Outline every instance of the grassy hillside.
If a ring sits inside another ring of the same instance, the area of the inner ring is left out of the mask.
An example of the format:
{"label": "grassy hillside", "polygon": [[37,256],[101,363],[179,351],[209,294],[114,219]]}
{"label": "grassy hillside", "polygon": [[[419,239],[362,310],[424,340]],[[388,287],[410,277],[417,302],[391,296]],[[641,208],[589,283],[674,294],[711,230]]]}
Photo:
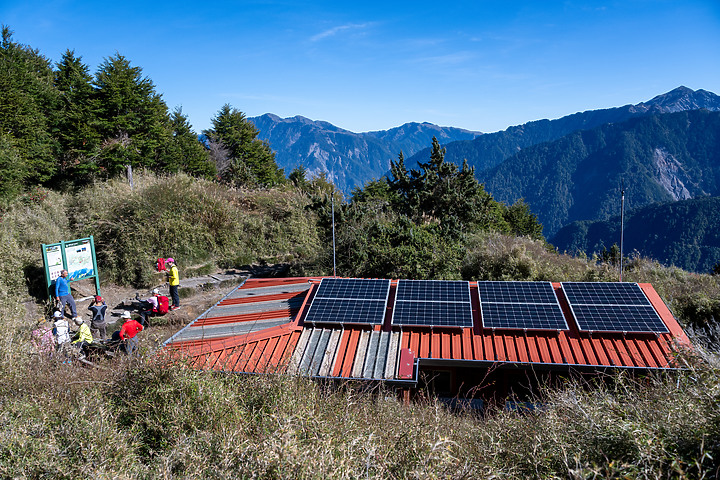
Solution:
{"label": "grassy hillside", "polygon": [[[198,372],[167,362],[146,349],[138,360],[116,359],[96,370],[44,360],[33,354],[28,335],[35,323],[26,318],[22,301],[33,296],[39,267],[39,244],[93,233],[101,254],[103,282],[142,283],[154,257],[172,254],[186,266],[292,261],[299,268],[318,268],[321,237],[309,196],[293,189],[247,191],[233,190],[179,176],[164,177],[142,176],[133,191],[121,181],[111,181],[66,194],[40,190],[24,196],[4,211],[0,225],[0,410],[0,478],[465,478],[716,478],[720,446],[720,373],[712,363],[691,357],[680,359],[690,370],[664,376],[600,378],[592,387],[573,382],[547,389],[538,400],[544,403],[543,410],[519,415],[491,405],[481,417],[471,412],[450,412],[430,398],[404,407],[392,393],[352,384],[324,385],[297,378],[266,376],[245,377]],[[468,238],[460,275],[469,279],[610,280],[617,276],[613,265],[554,253],[543,241],[486,232]],[[638,258],[630,261],[625,279],[652,283],[683,323],[714,327],[720,295],[718,278],[693,274]]]}

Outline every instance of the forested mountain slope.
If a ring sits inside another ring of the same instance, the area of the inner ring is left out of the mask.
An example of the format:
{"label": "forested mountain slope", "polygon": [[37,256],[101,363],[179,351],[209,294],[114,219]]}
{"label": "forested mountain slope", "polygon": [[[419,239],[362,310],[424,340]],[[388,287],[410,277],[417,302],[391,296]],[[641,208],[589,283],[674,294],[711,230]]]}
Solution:
{"label": "forested mountain slope", "polygon": [[259,130],[258,137],[269,142],[276,155],[276,163],[288,172],[302,164],[311,175],[326,174],[340,189],[348,191],[384,174],[389,170],[390,160],[396,159],[401,150],[407,155],[411,155],[430,144],[434,136],[441,142],[449,142],[462,139],[472,139],[480,133],[449,127],[441,127],[427,123],[410,123],[388,130],[359,133],[350,132],[323,121],[314,121],[301,116],[284,119],[272,114],[267,114],[247,119]]}
{"label": "forested mountain slope", "polygon": [[[554,120],[540,120],[509,128],[503,131],[485,134],[472,140],[458,141],[446,144],[446,159],[459,165],[466,159],[470,166],[474,166],[478,172],[494,167],[520,150],[537,144],[556,140],[575,131],[592,129],[605,124],[623,122],[636,117],[665,113],[703,109],[714,111],[720,110],[720,96],[704,90],[693,90],[686,87],[679,87],[669,92],[655,97],[647,102],[614,108],[581,112]],[[420,161],[425,161],[429,154],[429,149],[425,148],[406,160],[408,167],[413,168]]]}
{"label": "forested mountain slope", "polygon": [[626,185],[626,205],[627,209],[638,208],[652,203],[720,195],[720,113],[698,110],[636,118],[620,124],[608,124],[592,130],[575,132],[558,140],[524,149],[495,168],[478,174],[479,178],[496,200],[511,203],[523,197],[545,228],[545,235],[550,238],[563,226],[576,220],[602,220],[619,212],[621,181]]}
{"label": "forested mountain slope", "polygon": [[[654,204],[626,213],[624,235],[624,254],[637,250],[643,256],[653,258],[666,265],[674,265],[683,269],[703,273],[711,272],[714,266],[720,263],[720,197],[707,197],[660,204]],[[620,243],[620,219],[619,215],[605,221],[583,221],[575,222],[561,229],[550,241],[558,250],[574,253],[580,251],[590,254],[601,252],[616,243]]]}

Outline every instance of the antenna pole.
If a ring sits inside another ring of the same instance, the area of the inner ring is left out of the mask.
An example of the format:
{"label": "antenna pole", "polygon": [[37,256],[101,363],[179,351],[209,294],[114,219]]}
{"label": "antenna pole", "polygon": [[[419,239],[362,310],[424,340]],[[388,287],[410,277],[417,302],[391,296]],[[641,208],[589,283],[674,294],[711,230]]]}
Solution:
{"label": "antenna pole", "polygon": [[624,184],[624,179],[621,185],[621,213],[620,250],[620,258],[619,277],[619,281],[622,282],[623,264],[623,260],[624,244],[624,203],[625,199]]}
{"label": "antenna pole", "polygon": [[336,271],[336,257],[335,234],[335,227],[334,204],[334,188],[331,192],[331,200],[332,222],[332,236],[333,258],[333,276],[335,277],[337,276]]}

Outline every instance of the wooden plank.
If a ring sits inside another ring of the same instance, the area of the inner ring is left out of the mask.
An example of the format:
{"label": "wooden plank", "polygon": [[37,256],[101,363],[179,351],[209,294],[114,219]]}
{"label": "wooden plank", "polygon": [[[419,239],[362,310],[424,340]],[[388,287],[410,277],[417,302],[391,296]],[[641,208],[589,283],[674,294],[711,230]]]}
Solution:
{"label": "wooden plank", "polygon": [[368,346],[365,357],[365,363],[363,368],[362,377],[368,379],[372,378],[378,356],[378,350],[380,338],[380,331],[371,331],[369,337]]}
{"label": "wooden plank", "polygon": [[380,335],[374,370],[371,377],[375,379],[380,379],[384,378],[384,372],[389,350],[390,336],[390,332],[384,330]]}

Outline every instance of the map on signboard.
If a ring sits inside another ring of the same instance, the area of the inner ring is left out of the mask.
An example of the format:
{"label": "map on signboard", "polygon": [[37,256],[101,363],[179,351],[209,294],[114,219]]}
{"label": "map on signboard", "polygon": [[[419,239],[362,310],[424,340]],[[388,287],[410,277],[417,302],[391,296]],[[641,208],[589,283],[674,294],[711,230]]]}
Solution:
{"label": "map on signboard", "polygon": [[90,277],[94,275],[92,252],[89,238],[73,242],[69,242],[65,244],[65,255],[67,263],[68,276],[68,280],[75,281],[85,278]]}
{"label": "map on signboard", "polygon": [[63,270],[62,257],[62,253],[60,245],[51,245],[45,247],[45,253],[47,260],[47,267],[50,277],[51,281],[56,279],[60,276],[60,272]]}

